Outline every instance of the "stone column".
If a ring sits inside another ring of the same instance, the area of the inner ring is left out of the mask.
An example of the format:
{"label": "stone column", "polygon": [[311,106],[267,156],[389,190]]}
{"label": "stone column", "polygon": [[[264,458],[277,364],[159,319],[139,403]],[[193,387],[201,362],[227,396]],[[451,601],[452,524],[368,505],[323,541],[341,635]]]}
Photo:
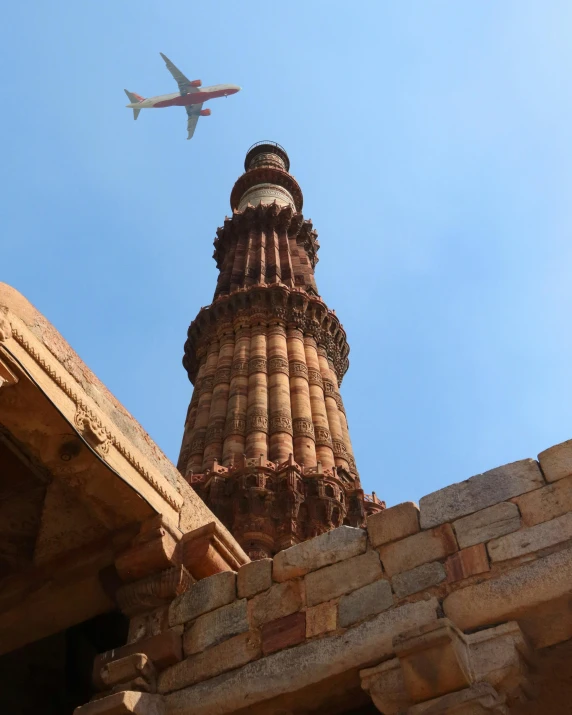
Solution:
{"label": "stone column", "polygon": [[335,464],[344,468],[349,471],[349,464],[347,456],[337,403],[335,397],[337,390],[337,385],[332,378],[325,348],[319,346],[317,350],[324,387],[325,400],[329,426],[332,439],[333,449]]}
{"label": "stone column", "polygon": [[226,419],[229,395],[231,366],[233,361],[234,347],[234,333],[232,324],[226,324],[219,327],[220,346],[211,402],[209,420],[205,438],[205,448],[203,460],[203,471],[212,467],[214,459],[222,463],[223,436]]}
{"label": "stone column", "polygon": [[200,381],[197,380],[197,384],[195,389],[199,389],[199,398],[195,425],[191,442],[189,466],[187,472],[190,468],[194,473],[200,473],[202,468],[206,433],[209,420],[212,395],[214,383],[214,377],[218,361],[219,347],[219,342],[215,339],[208,345],[204,373]]}
{"label": "stone column", "polygon": [[332,362],[328,359],[331,380],[334,387],[334,396],[338,409],[340,423],[346,455],[350,470],[353,476],[357,477],[358,474],[349,432],[346,414],[341,395],[339,391],[337,374]]}
{"label": "stone column", "polygon": [[314,432],[308,380],[308,370],[305,357],[303,333],[300,329],[289,325],[287,332],[287,342],[289,363],[291,404],[293,423],[293,434],[294,458],[300,464],[308,467],[315,466],[317,462]]}
{"label": "stone column", "polygon": [[268,430],[268,405],[267,382],[267,341],[265,324],[252,325],[251,334],[248,387],[248,395],[246,449],[246,456],[250,458],[262,457],[265,461],[268,457],[267,436]]}
{"label": "stone column", "polygon": [[275,323],[268,328],[268,364],[269,426],[269,460],[281,463],[288,460],[289,455],[294,453],[292,433],[292,418],[290,393],[288,351],[285,328],[283,324]]}
{"label": "stone column", "polygon": [[228,406],[225,427],[223,451],[223,466],[229,466],[235,457],[241,457],[245,452],[246,421],[248,390],[248,363],[250,355],[250,327],[237,326],[235,339],[233,360],[232,364]]}
{"label": "stone column", "polygon": [[198,390],[193,388],[193,393],[186,417],[183,436],[177,467],[182,474],[185,474],[190,451],[190,446],[198,405]]}
{"label": "stone column", "polygon": [[304,343],[305,353],[308,373],[310,397],[316,444],[316,459],[322,463],[323,468],[331,468],[335,465],[332,442],[327,415],[323,384],[315,338],[311,336],[304,336]]}

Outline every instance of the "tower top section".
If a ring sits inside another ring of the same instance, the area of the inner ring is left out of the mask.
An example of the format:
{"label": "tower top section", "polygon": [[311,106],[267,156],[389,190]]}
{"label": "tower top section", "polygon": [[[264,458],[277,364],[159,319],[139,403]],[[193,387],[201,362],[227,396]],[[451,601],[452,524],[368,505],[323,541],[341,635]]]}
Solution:
{"label": "tower top section", "polygon": [[296,211],[301,211],[303,203],[303,196],[300,187],[294,177],[289,173],[290,163],[289,157],[284,148],[275,142],[264,140],[251,146],[246,155],[245,162],[245,173],[236,181],[230,196],[230,203],[233,211],[243,211],[249,205],[256,207],[261,204],[267,205],[275,203],[279,206],[290,206]]}

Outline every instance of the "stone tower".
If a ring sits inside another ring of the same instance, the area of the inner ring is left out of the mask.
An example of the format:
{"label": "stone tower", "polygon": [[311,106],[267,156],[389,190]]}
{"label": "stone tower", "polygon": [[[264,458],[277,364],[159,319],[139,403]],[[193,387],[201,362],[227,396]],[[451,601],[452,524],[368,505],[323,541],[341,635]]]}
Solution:
{"label": "stone tower", "polygon": [[232,214],[217,231],[214,254],[219,274],[212,304],[201,309],[189,329],[183,362],[194,388],[186,420],[178,468],[210,508],[221,519],[251,558],[262,558],[342,524],[362,525],[367,515],[384,508],[384,504],[361,489],[339,386],[347,369],[349,348],[342,324],[318,294],[314,273],[319,245],[314,227],[302,214],[303,195],[299,185],[289,171],[289,159],[283,147],[265,140],[250,147],[245,160],[245,173],[237,179],[230,196]]}

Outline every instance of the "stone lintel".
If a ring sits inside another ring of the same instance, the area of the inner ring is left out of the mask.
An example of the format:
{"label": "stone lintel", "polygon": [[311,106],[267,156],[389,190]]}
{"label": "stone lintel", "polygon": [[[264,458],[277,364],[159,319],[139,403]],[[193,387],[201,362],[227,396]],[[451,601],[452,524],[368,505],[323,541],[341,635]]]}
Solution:
{"label": "stone lintel", "polygon": [[217,522],[213,521],[184,535],[181,544],[181,558],[184,565],[196,579],[201,579],[223,571],[238,571],[241,566],[249,562],[249,558],[236,542],[230,539],[227,532],[221,528]]}

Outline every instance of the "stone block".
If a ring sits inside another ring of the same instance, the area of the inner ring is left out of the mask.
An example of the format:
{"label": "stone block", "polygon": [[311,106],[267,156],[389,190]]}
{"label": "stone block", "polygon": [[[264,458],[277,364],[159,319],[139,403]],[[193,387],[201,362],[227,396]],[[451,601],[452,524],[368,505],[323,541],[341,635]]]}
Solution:
{"label": "stone block", "polygon": [[420,499],[420,521],[422,530],[455,520],[516,496],[543,486],[544,480],[537,463],[530,459],[524,459],[472,477],[462,482],[451,485]]}
{"label": "stone block", "polygon": [[463,631],[487,625],[523,617],[538,606],[569,594],[572,581],[572,547],[568,547],[560,551],[525,563],[492,579],[456,590],[445,598],[443,605],[445,615],[449,618]]}
{"label": "stone block", "polygon": [[[393,652],[392,639],[397,633],[436,619],[439,605],[436,599],[432,598],[385,611],[372,619],[355,627],[350,628],[340,635],[313,639],[298,646],[277,652],[258,662],[249,663],[242,668],[165,696],[169,715],[213,715],[225,715],[262,704],[268,701],[309,688],[353,669],[357,670],[390,657]],[[319,697],[319,688],[315,692],[314,705]]]}
{"label": "stone block", "polygon": [[375,547],[410,536],[420,531],[419,520],[419,508],[414,502],[407,502],[388,508],[367,518],[367,531],[371,544]]}
{"label": "stone block", "polygon": [[509,712],[505,705],[505,698],[499,695],[489,683],[476,683],[467,688],[416,705],[407,710],[407,715],[453,715],[508,715]]}
{"label": "stone block", "polygon": [[298,612],[264,624],[261,629],[262,651],[265,656],[280,650],[302,643],[306,637],[306,617],[304,612]]}
{"label": "stone block", "polygon": [[391,576],[404,571],[408,571],[425,563],[441,559],[457,551],[457,543],[452,528],[450,524],[445,524],[439,527],[413,535],[399,541],[384,545],[379,550],[384,569]]}
{"label": "stone block", "polygon": [[137,653],[141,653],[147,656],[158,671],[171,665],[181,660],[183,655],[181,634],[173,630],[168,630],[153,637],[114,649],[108,651],[98,655],[94,658],[93,677],[93,683],[100,689],[105,689],[101,676],[101,669],[110,662]]}
{"label": "stone block", "polygon": [[572,475],[572,439],[544,450],[537,457],[544,475],[548,482],[554,482]]}
{"label": "stone block", "polygon": [[406,691],[402,668],[398,658],[394,658],[377,666],[360,671],[361,687],[369,694],[378,710],[385,715],[402,715],[411,703],[410,699]]}
{"label": "stone block", "polygon": [[446,579],[446,571],[442,564],[438,562],[430,562],[417,567],[411,570],[398,574],[393,577],[392,582],[395,593],[398,598],[403,598],[414,593],[427,589],[440,583]]}
{"label": "stone block", "polygon": [[300,610],[304,604],[304,584],[302,580],[295,580],[276,584],[267,591],[254,597],[248,602],[249,620],[253,627],[258,627],[267,622],[283,617]]}
{"label": "stone block", "polygon": [[127,683],[141,677],[146,681],[150,683],[155,680],[155,669],[149,658],[145,654],[137,653],[110,662],[103,666],[100,675],[104,684],[109,688],[121,683]]}
{"label": "stone block", "polygon": [[189,655],[200,652],[234,636],[241,634],[249,630],[249,625],[247,611],[247,599],[242,599],[203,615],[196,619],[185,632],[183,638],[183,648],[185,655]]}
{"label": "stone block", "polygon": [[468,686],[472,683],[469,651],[465,637],[448,619],[444,618],[400,634],[394,638],[394,651],[401,663],[406,689],[412,701],[416,703],[422,702]]}
{"label": "stone block", "polygon": [[163,631],[168,629],[168,616],[169,606],[164,606],[149,613],[140,614],[134,616],[130,619],[128,635],[128,643],[133,643],[146,638],[157,635]]}
{"label": "stone block", "polygon": [[453,522],[453,526],[460,548],[463,549],[499,537],[518,530],[521,525],[519,509],[513,502],[501,502],[492,506]]}
{"label": "stone block", "polygon": [[359,529],[347,526],[342,526],[279,552],[274,558],[273,577],[276,581],[281,582],[300,576],[324,567],[364,553],[366,549],[366,533],[363,529]]}
{"label": "stone block", "polygon": [[170,603],[178,596],[186,592],[194,580],[184,566],[175,566],[166,570],[151,575],[139,581],[127,583],[116,591],[115,598],[118,605],[123,613],[130,616],[145,612]]}
{"label": "stone block", "polygon": [[236,572],[224,571],[199,581],[191,586],[189,590],[174,600],[171,604],[169,610],[169,625],[173,626],[185,623],[194,619],[203,614],[228,604],[236,599]]}
{"label": "stone block", "polygon": [[74,710],[74,715],[165,715],[165,708],[163,696],[131,691],[122,691],[93,701]]}
{"label": "stone block", "polygon": [[121,579],[126,582],[135,581],[164,570],[176,564],[176,555],[177,541],[162,528],[155,538],[135,544],[118,555],[115,561],[116,569]]}
{"label": "stone block", "polygon": [[450,556],[445,562],[445,570],[447,574],[447,581],[450,583],[475,575],[489,571],[490,567],[486,548],[484,544],[477,544],[460,551]]}
{"label": "stone block", "polygon": [[376,581],[356,590],[349,594],[342,597],[339,603],[339,623],[341,627],[346,627],[379,613],[393,606],[393,597],[390,582],[384,579]]}
{"label": "stone block", "polygon": [[548,522],[544,522],[532,527],[524,528],[516,532],[491,541],[486,545],[491,561],[503,561],[515,558],[544,549],[572,538],[572,513],[568,513]]}
{"label": "stone block", "polygon": [[336,601],[330,601],[311,607],[306,610],[306,637],[311,638],[337,629],[337,621],[338,605]]}
{"label": "stone block", "polygon": [[212,678],[230,670],[241,667],[254,660],[258,659],[262,654],[259,632],[246,632],[223,642],[201,653],[191,656],[162,672],[158,680],[158,692],[165,693],[187,687],[199,682]]}
{"label": "stone block", "polygon": [[272,587],[272,559],[260,559],[246,564],[239,569],[237,577],[238,598],[250,598],[255,595]]}
{"label": "stone block", "polygon": [[381,563],[377,551],[370,551],[363,554],[305,575],[307,605],[312,606],[334,599],[346,593],[353,591],[382,577]]}
{"label": "stone block", "polygon": [[572,476],[557,481],[546,486],[513,499],[520,510],[524,526],[532,526],[558,517],[572,510]]}

